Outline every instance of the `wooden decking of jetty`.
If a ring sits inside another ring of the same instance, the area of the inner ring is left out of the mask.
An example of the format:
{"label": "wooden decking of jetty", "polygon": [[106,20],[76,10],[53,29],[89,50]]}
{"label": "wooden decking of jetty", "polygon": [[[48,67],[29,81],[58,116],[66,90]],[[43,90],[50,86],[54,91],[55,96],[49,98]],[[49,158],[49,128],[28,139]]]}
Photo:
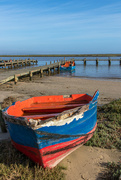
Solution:
{"label": "wooden decking of jetty", "polygon": [[38,61],[33,59],[34,60],[28,59],[22,60],[24,59],[18,60],[14,60],[16,59],[12,60],[11,59],[9,60],[0,60],[0,67],[5,68],[5,70],[7,66],[9,69],[9,66],[12,70],[13,67],[26,66],[30,66],[32,63],[33,65],[38,63]]}
{"label": "wooden decking of jetty", "polygon": [[110,58],[104,59],[98,59],[100,58],[93,59],[95,58],[91,59],[83,58],[85,59],[73,59],[76,61],[83,61],[85,66],[86,64],[87,60],[88,61],[92,62],[90,61],[95,61],[97,66],[99,62],[102,61],[107,61],[109,65],[111,65],[111,61],[119,61],[120,66],[121,64],[121,58],[115,59]]}
{"label": "wooden decking of jetty", "polygon": [[50,64],[47,65],[47,62],[45,66],[33,67],[34,68],[25,69],[13,70],[2,72],[0,75],[0,85],[1,85],[9,81],[12,81],[13,80],[16,84],[17,82],[19,79],[19,78],[29,76],[31,81],[33,75],[38,73],[38,75],[39,73],[41,78],[43,76],[43,72],[46,71],[48,72],[48,76],[50,74],[51,70],[55,71],[56,68],[59,72],[60,70],[60,65],[62,65],[66,63],[64,62],[70,61],[74,61],[74,59],[70,59],[66,61],[64,60],[59,61],[55,62],[54,60],[54,64],[53,62],[52,64],[50,60]]}

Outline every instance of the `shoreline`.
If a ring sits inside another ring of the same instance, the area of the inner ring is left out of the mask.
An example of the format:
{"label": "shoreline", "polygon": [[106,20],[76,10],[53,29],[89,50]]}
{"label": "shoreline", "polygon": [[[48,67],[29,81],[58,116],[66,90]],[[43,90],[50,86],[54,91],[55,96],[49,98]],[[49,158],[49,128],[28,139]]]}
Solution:
{"label": "shoreline", "polygon": [[[58,77],[74,78],[85,79],[92,80],[96,80],[99,81],[97,80],[102,81],[110,81],[121,82],[121,78],[119,77],[94,77],[80,76],[75,76],[67,75],[63,75],[60,73],[61,74],[56,74],[53,76]],[[38,68],[42,66],[31,65],[33,66],[29,67],[31,66],[27,66],[23,68],[18,68],[12,69],[12,71],[17,72],[14,74],[17,74],[18,71],[21,70],[23,71],[24,69],[30,71],[34,69],[32,68]],[[3,72],[4,73],[11,72],[11,70],[11,69],[6,69],[8,70],[4,69],[1,68],[0,71],[1,76]],[[49,75],[52,76],[54,75]]]}
{"label": "shoreline", "polygon": [[1,95],[0,98],[0,102],[1,102],[7,97],[11,96],[16,97],[17,100],[22,100],[35,96],[53,95],[76,94],[85,93],[89,94],[93,96],[94,92],[98,89],[100,93],[98,104],[104,104],[116,99],[121,98],[121,81],[117,81],[111,80],[110,81],[94,79],[82,78],[71,77],[51,76],[45,76],[41,78],[37,75],[32,78],[32,81],[29,80],[29,76],[20,81],[15,85],[13,81],[8,82],[0,86],[0,91]]}

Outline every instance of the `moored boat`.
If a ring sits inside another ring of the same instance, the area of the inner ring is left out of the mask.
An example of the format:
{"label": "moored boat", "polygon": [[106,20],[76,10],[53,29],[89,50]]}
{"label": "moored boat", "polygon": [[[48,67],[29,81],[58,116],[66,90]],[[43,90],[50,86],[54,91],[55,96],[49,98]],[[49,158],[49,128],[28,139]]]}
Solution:
{"label": "moored boat", "polygon": [[63,65],[60,66],[60,70],[69,70],[70,71],[75,70],[75,62],[73,61],[74,62],[68,61],[70,62],[67,62]]}
{"label": "moored boat", "polygon": [[44,167],[49,167],[51,168],[55,166],[64,158],[73,151],[85,143],[92,137],[97,125],[97,99],[99,95],[99,91],[97,90],[93,96],[86,94],[74,94],[67,96],[62,95],[46,96],[34,97],[21,102],[19,101],[14,104],[15,105],[10,106],[7,110],[3,112],[3,118],[7,121],[8,127],[9,132],[11,137],[11,140],[16,149],[17,149],[26,155],[34,161]]}

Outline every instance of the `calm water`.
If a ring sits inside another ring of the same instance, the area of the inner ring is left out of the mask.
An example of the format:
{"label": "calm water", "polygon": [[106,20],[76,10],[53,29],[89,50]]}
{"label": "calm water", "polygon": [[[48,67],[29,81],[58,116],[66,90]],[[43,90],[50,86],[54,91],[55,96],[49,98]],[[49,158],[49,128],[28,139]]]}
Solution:
{"label": "calm water", "polygon": [[[80,77],[84,78],[88,78],[111,79],[109,78],[117,79],[121,80],[121,66],[119,62],[120,61],[111,61],[111,65],[109,67],[108,62],[109,61],[99,61],[98,66],[96,66],[96,62],[94,61],[88,62],[87,60],[86,66],[84,66],[83,61],[75,61],[76,66],[75,71],[71,72],[62,72],[57,76]],[[46,64],[47,61],[47,64],[50,64],[50,60],[53,63],[55,59],[55,61],[65,59],[61,57],[60,58],[58,57],[33,57],[29,59],[36,59],[38,60],[38,64],[37,66],[41,66]],[[5,57],[1,59],[4,60],[8,60],[10,59],[9,57]],[[66,57],[65,60],[70,59],[70,57]],[[120,57],[117,57],[113,59],[120,59]],[[26,57],[22,57],[21,59],[26,59]],[[10,58],[12,59],[20,59],[20,58]],[[29,68],[32,66],[28,66],[24,68]],[[79,59],[79,58],[75,58],[75,59]],[[82,58],[80,58],[80,59],[84,59]],[[93,58],[88,58],[91,59]],[[96,59],[95,57],[94,59]],[[99,59],[101,59],[100,57]],[[106,59],[105,57],[104,59]],[[33,65],[35,66],[37,65]]]}

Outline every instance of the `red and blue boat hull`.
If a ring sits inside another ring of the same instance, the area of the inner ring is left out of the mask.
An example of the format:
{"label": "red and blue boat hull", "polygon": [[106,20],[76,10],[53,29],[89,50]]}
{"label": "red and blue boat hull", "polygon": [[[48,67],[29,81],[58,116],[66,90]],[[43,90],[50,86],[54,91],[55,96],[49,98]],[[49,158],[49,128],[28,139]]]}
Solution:
{"label": "red and blue boat hull", "polygon": [[25,124],[23,119],[21,117],[21,123],[16,121],[15,117],[7,115],[7,110],[3,115],[8,124],[8,128],[11,138],[13,144],[16,148],[17,149],[26,155],[30,158],[35,162],[38,163],[45,168],[47,167],[51,168],[55,166],[64,158],[73,151],[89,140],[93,135],[96,128],[97,122],[97,98],[99,94],[97,93],[95,97],[93,99],[88,105],[84,106],[84,110],[79,112],[79,110],[74,112],[74,114],[64,119],[64,120],[60,118],[59,120],[48,121],[38,126],[34,127]]}
{"label": "red and blue boat hull", "polygon": [[66,71],[71,71],[75,70],[75,66],[63,67],[65,66],[60,66],[60,70],[63,71],[63,70]]}

